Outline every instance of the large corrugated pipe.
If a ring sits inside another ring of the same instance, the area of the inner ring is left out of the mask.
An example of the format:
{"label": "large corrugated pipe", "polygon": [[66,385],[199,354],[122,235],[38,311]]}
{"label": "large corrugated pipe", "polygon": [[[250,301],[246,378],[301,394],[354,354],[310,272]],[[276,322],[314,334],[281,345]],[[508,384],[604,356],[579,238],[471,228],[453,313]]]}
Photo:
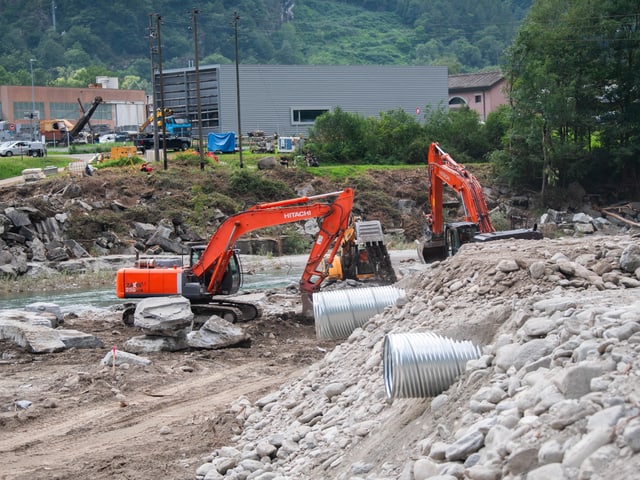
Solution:
{"label": "large corrugated pipe", "polygon": [[385,337],[383,349],[383,365],[385,390],[388,399],[399,398],[425,398],[437,396],[448,388],[465,369],[466,363],[470,360],[480,358],[480,348],[468,341],[458,341],[428,332],[421,333],[409,333],[389,334]]}
{"label": "large corrugated pipe", "polygon": [[382,286],[380,287],[363,288],[318,292],[313,294],[313,306],[316,334],[319,339],[337,339],[346,338],[357,328],[361,326],[373,316],[383,311],[386,307],[395,303],[397,299],[405,295],[404,290],[391,286]]}

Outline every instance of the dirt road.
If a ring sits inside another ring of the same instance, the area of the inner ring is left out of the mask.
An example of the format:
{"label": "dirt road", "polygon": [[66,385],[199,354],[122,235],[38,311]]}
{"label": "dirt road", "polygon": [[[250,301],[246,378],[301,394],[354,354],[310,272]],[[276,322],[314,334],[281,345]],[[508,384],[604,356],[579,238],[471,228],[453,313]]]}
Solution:
{"label": "dirt road", "polygon": [[[236,412],[229,411],[229,404],[244,395],[254,400],[273,390],[304,366],[320,359],[331,345],[321,345],[316,339],[313,325],[294,319],[264,318],[244,326],[253,338],[251,347],[219,350],[150,354],[151,365],[113,368],[99,364],[109,350],[140,332],[120,324],[119,314],[109,312],[65,319],[65,327],[94,333],[103,340],[105,348],[95,350],[79,350],[47,355],[28,354],[6,342],[0,342],[0,432],[0,479],[147,479],[151,478],[192,479],[198,464],[217,446],[226,445],[238,427]],[[26,409],[17,407],[21,400],[33,403]]]}

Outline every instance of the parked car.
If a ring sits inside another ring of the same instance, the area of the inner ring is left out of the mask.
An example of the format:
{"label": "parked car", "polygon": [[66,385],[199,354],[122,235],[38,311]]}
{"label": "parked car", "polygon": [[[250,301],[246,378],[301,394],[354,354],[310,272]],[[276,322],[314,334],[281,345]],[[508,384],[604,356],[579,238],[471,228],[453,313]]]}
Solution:
{"label": "parked car", "polygon": [[9,157],[16,155],[25,155],[35,157],[40,157],[45,155],[46,151],[45,145],[41,142],[19,141],[14,141],[10,142],[5,142],[0,145],[0,156]]}
{"label": "parked car", "polygon": [[[173,136],[167,136],[166,146],[167,150],[184,151],[188,150],[191,146],[191,138],[187,137]],[[146,150],[150,150],[154,148],[154,138],[153,134],[141,134],[134,140],[134,144],[137,148],[139,150],[144,153]],[[158,140],[159,149],[163,149],[163,139],[162,135],[159,135]]]}
{"label": "parked car", "polygon": [[129,141],[129,135],[125,132],[118,132],[114,133],[110,133],[102,135],[98,138],[99,143],[109,143],[124,142]]}

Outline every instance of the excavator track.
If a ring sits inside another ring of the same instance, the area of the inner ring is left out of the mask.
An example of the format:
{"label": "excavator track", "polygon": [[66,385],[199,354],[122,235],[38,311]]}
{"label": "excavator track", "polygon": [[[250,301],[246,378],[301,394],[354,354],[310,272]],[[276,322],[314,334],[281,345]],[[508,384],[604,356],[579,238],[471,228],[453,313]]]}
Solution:
{"label": "excavator track", "polygon": [[[261,308],[254,304],[246,302],[241,302],[223,297],[213,297],[209,303],[191,304],[191,309],[194,314],[194,324],[199,325],[203,324],[210,316],[216,315],[232,323],[245,322],[251,321],[260,317],[262,313]],[[123,310],[122,319],[124,324],[130,326],[134,326],[134,315],[136,307],[136,303],[131,302],[125,304]]]}
{"label": "excavator track", "polygon": [[217,315],[226,320],[232,323],[252,321],[260,317],[263,311],[256,305],[251,303],[238,301],[234,299],[229,299],[225,297],[213,297],[209,303],[197,304],[192,304],[191,308],[195,315],[200,317],[205,316]]}

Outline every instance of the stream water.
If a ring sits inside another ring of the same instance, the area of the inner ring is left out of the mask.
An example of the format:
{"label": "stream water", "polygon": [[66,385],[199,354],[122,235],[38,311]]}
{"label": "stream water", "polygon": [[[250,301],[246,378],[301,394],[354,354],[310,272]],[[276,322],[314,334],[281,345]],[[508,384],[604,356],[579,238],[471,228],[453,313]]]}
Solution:
{"label": "stream water", "polygon": [[[250,292],[264,289],[285,287],[291,284],[298,284],[305,266],[308,259],[308,255],[297,255],[271,258],[247,255],[242,255],[243,283],[241,290]],[[35,291],[8,295],[0,295],[0,309],[19,309],[31,303],[40,302],[47,302],[54,303],[66,310],[74,306],[93,307],[106,307],[124,302],[126,301],[116,297],[114,287],[103,287],[98,288],[71,290],[67,289],[42,292]],[[417,258],[414,250],[389,251],[392,262],[396,268],[401,259]]]}
{"label": "stream water", "polygon": [[[47,302],[54,303],[62,307],[70,307],[77,305],[100,307],[106,307],[127,301],[116,297],[114,287],[102,287],[92,289],[67,289],[42,292],[27,292],[8,295],[0,295],[0,309],[18,309],[35,302]],[[244,272],[242,290],[247,291],[254,291],[262,289],[285,287],[290,284],[299,282],[303,269],[285,269],[279,268],[252,272]]]}

